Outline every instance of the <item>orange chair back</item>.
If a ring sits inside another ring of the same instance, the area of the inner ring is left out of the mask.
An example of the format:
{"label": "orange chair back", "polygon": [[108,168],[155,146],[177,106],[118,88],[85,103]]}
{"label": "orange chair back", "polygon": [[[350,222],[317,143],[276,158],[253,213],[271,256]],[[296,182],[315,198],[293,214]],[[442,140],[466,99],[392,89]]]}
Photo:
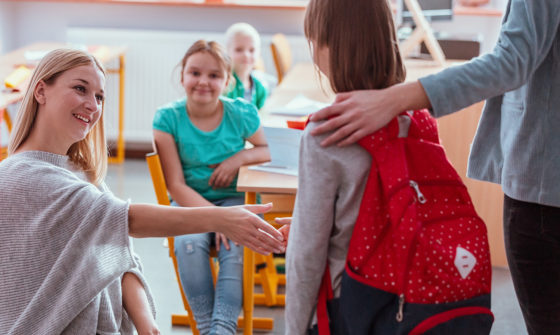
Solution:
{"label": "orange chair back", "polygon": [[282,81],[288,71],[291,67],[292,63],[292,57],[291,48],[289,43],[285,35],[281,34],[275,34],[272,38],[271,45],[270,45],[273,58],[274,62],[277,72],[278,80],[278,84]]}
{"label": "orange chair back", "polygon": [[158,153],[157,152],[153,152],[146,155],[146,159],[150,173],[152,181],[158,204],[163,205],[170,205],[170,202],[165,181],[165,180]]}

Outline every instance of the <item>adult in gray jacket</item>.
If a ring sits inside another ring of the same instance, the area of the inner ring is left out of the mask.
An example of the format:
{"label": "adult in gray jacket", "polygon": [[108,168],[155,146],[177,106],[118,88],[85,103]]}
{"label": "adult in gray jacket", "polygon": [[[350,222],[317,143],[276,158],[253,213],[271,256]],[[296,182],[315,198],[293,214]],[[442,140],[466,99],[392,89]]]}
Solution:
{"label": "adult in gray jacket", "polygon": [[139,334],[159,334],[153,319],[153,304],[137,260],[132,253],[129,236],[142,237],[170,236],[214,231],[222,233],[232,240],[262,253],[283,251],[281,234],[256,215],[270,210],[270,205],[229,207],[185,208],[130,203],[116,198],[104,186],[107,158],[102,111],[105,81],[104,70],[94,57],[80,50],[54,50],[44,57],[35,70],[17,116],[9,147],[9,157],[0,164],[0,334],[132,334],[135,325]]}
{"label": "adult in gray jacket", "polygon": [[338,115],[313,130],[315,135],[336,129],[334,133],[322,141],[322,145],[347,145],[380,128],[401,111],[422,108],[431,108],[433,114],[438,117],[452,113],[483,99],[487,99],[472,146],[468,169],[468,177],[501,184],[504,192],[504,228],[507,256],[517,296],[530,334],[560,334],[560,291],[557,286],[560,279],[560,131],[560,15],[560,2],[556,0],[509,0],[498,42],[493,51],[463,65],[449,68],[437,74],[422,78],[418,81],[396,85],[387,89],[374,91],[361,91],[339,94],[334,104],[312,116],[313,122]]}

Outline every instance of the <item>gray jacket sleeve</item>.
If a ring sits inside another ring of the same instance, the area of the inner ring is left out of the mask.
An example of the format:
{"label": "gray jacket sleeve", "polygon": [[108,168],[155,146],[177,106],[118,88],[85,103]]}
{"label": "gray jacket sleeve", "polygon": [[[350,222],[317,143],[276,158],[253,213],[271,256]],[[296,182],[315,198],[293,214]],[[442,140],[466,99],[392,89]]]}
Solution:
{"label": "gray jacket sleeve", "polygon": [[452,113],[479,101],[499,95],[522,86],[544,60],[553,43],[560,25],[560,2],[556,0],[540,0],[536,1],[520,0],[510,0],[504,19],[498,42],[493,51],[462,65],[451,67],[439,73],[422,78],[420,81],[425,90],[432,105],[432,112],[437,117]]}
{"label": "gray jacket sleeve", "polygon": [[299,184],[294,213],[294,219],[290,232],[287,251],[287,290],[285,316],[286,322],[286,334],[305,334],[313,317],[319,288],[326,264],[330,237],[334,224],[334,211],[339,177],[334,170],[335,166],[317,142],[318,138],[310,135],[306,132],[302,138],[300,151]]}
{"label": "gray jacket sleeve", "polygon": [[286,334],[305,334],[313,321],[318,292],[326,265],[328,262],[334,296],[338,297],[349,244],[360,206],[371,163],[371,156],[362,147],[357,144],[342,148],[335,146],[321,147],[320,142],[330,135],[312,136],[308,132],[322,123],[310,123],[307,127],[301,142],[299,168],[299,184],[291,230],[288,243],[286,264],[287,278],[286,303]]}

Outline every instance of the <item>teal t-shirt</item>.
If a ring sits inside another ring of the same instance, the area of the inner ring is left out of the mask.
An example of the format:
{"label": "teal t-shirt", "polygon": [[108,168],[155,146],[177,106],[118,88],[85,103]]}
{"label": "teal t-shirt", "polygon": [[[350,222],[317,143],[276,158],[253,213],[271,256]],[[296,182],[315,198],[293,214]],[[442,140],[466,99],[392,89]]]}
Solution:
{"label": "teal t-shirt", "polygon": [[226,97],[220,97],[223,107],[223,116],[220,125],[215,129],[209,132],[202,131],[192,124],[186,109],[186,98],[179,99],[158,109],[153,120],[153,128],[170,134],[174,137],[183,170],[185,181],[187,185],[195,190],[206,199],[211,201],[243,194],[236,191],[237,176],[227,188],[212,189],[208,182],[210,177],[214,170],[208,166],[220,163],[244,149],[246,139],[252,136],[259,128],[260,120],[255,106],[241,99],[232,100]]}
{"label": "teal t-shirt", "polygon": [[[246,92],[243,84],[235,72],[233,74],[233,83],[228,92],[223,95],[233,99],[238,98],[243,98],[248,101],[252,102],[259,110],[262,108],[267,97],[268,93],[262,83],[251,74],[251,78],[253,85],[251,92]],[[250,99],[245,99],[248,94],[253,98]]]}

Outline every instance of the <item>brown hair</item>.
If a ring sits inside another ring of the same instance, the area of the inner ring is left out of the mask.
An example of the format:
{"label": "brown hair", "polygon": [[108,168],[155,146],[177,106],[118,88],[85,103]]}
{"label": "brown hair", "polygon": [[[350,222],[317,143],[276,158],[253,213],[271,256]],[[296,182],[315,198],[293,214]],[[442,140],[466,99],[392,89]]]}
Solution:
{"label": "brown hair", "polygon": [[201,52],[207,53],[214,57],[218,62],[221,68],[225,70],[227,74],[227,78],[231,77],[232,66],[230,58],[224,48],[218,43],[214,41],[207,42],[206,40],[198,40],[187,50],[180,63],[181,68],[180,77],[181,83],[183,79],[183,74],[188,58],[194,54]]}
{"label": "brown hair", "polygon": [[406,73],[400,54],[390,7],[386,0],[311,0],[307,8],[304,25],[305,35],[310,42],[316,44],[316,48],[329,47],[329,78],[334,93],[367,89],[381,89],[404,81]]}
{"label": "brown hair", "polygon": [[[58,49],[48,53],[40,62],[34,71],[27,90],[21,103],[10,139],[8,153],[12,154],[26,141],[34,126],[38,109],[38,104],[34,94],[37,84],[42,81],[49,85],[53,85],[58,77],[66,71],[80,66],[89,65],[96,67],[105,75],[102,65],[91,55],[82,51],[69,49]],[[104,129],[103,114],[84,139],[71,145],[67,153],[71,161],[83,169],[92,184],[98,185],[103,181],[107,168],[107,150]]]}

